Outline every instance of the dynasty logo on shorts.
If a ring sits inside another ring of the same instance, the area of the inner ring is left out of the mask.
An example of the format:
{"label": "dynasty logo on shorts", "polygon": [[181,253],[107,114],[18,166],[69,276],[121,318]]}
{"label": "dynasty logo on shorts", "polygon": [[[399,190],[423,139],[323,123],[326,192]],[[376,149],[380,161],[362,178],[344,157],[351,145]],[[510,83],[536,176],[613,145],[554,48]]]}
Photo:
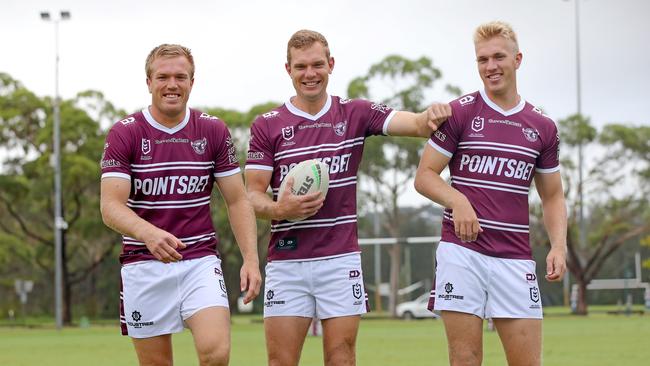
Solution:
{"label": "dynasty logo on shorts", "polygon": [[440,299],[447,300],[453,300],[451,299],[459,300],[463,300],[465,296],[461,295],[458,295],[452,294],[454,287],[452,283],[448,282],[447,282],[444,287],[445,293],[441,293],[436,296]]}
{"label": "dynasty logo on shorts", "polygon": [[274,300],[272,299],[276,296],[273,290],[268,290],[266,293],[266,300],[264,303],[265,307],[271,307],[274,305],[284,305],[286,301],[282,300]]}
{"label": "dynasty logo on shorts", "polygon": [[127,321],[128,326],[139,329],[139,328],[148,327],[146,326],[151,326],[155,323],[153,321],[147,322],[141,322],[142,318],[142,314],[137,310],[136,310],[131,313],[131,317],[133,321]]}
{"label": "dynasty logo on shorts", "polygon": [[352,280],[356,280],[361,276],[361,272],[359,270],[355,269],[349,271],[349,279]]}

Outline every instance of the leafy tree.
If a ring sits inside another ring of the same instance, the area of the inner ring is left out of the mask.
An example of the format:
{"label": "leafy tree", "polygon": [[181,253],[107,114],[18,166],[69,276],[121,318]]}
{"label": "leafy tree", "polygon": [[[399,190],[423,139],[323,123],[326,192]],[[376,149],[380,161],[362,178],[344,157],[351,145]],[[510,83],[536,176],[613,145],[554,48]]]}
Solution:
{"label": "leafy tree", "polygon": [[[401,230],[403,218],[398,204],[399,197],[405,192],[413,189],[410,183],[415,173],[419,160],[419,154],[424,142],[418,138],[398,137],[371,138],[366,141],[364,156],[361,164],[362,182],[372,188],[363,192],[364,200],[381,209],[384,214],[382,224],[392,237],[409,236]],[[428,106],[425,96],[433,87],[435,82],[440,80],[442,73],[427,56],[414,60],[397,55],[389,55],[379,62],[371,66],[367,74],[351,81],[348,87],[348,97],[372,99],[370,89],[377,89],[387,97],[381,99],[381,103],[386,104],[398,110],[420,112]],[[391,258],[391,273],[390,277],[391,293],[389,304],[389,310],[394,316],[400,279],[401,265],[401,244],[397,243],[389,251]],[[446,92],[453,94],[460,95],[458,88],[447,85]]]}
{"label": "leafy tree", "polygon": [[[7,74],[0,74],[0,142],[10,153],[1,161],[3,169],[0,179],[0,204],[3,215],[0,224],[0,237],[3,243],[0,258],[5,257],[13,258],[14,265],[4,269],[5,275],[19,275],[37,280],[36,286],[49,290],[54,286],[49,282],[54,277],[53,192],[52,145],[52,100],[48,98],[39,98]],[[87,279],[103,261],[116,250],[116,236],[106,232],[99,216],[99,162],[104,136],[98,122],[89,116],[88,111],[96,114],[98,118],[116,118],[120,113],[111,104],[105,101],[101,93],[89,91],[61,103],[62,186],[63,214],[69,228],[64,231],[62,248],[63,262],[63,296],[64,324],[71,324],[73,287]],[[44,298],[44,308],[53,301]]]}
{"label": "leafy tree", "polygon": [[[634,189],[630,183],[640,182],[639,187],[647,187],[648,155],[643,156],[643,135],[648,136],[648,128],[618,125],[607,125],[600,133],[591,126],[589,119],[579,115],[573,115],[559,121],[559,129],[563,144],[571,150],[582,144],[585,151],[591,151],[589,157],[596,160],[584,179],[585,185],[591,187],[588,193],[590,205],[585,205],[587,227],[586,243],[582,246],[579,240],[579,196],[574,188],[578,187],[577,178],[577,165],[569,156],[563,156],[562,169],[569,212],[567,243],[568,249],[567,267],[578,286],[577,314],[587,314],[588,306],[586,298],[587,286],[601,271],[609,258],[625,244],[650,233],[650,211],[648,205],[647,195],[641,190]],[[534,206],[531,224],[536,226],[538,230],[531,230],[531,242],[550,245],[542,226],[540,206]],[[598,157],[598,151],[607,148],[606,156]]]}

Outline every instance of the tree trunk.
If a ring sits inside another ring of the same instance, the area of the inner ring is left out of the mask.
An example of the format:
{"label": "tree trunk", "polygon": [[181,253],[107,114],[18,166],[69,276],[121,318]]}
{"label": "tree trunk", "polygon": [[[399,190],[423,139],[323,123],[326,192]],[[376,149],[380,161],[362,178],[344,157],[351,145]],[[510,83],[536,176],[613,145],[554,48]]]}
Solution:
{"label": "tree trunk", "polygon": [[397,242],[391,246],[390,253],[391,262],[390,271],[390,288],[389,307],[389,311],[392,316],[396,318],[396,307],[398,298],[399,280],[399,275],[401,271],[401,243]]}
{"label": "tree trunk", "polygon": [[578,298],[576,310],[575,315],[588,315],[588,305],[586,297],[587,297],[587,286],[588,282],[581,278],[577,278],[578,288]]}

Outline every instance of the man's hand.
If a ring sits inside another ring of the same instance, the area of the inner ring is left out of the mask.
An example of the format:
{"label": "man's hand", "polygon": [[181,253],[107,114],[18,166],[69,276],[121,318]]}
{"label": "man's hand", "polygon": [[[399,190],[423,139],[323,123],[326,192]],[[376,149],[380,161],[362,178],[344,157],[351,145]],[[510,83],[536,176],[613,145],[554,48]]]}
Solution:
{"label": "man's hand", "polygon": [[454,225],[455,235],[464,242],[468,242],[475,241],[479,233],[483,231],[479,224],[477,216],[471,204],[464,195],[460,195],[458,201],[451,206]]}
{"label": "man's hand", "polygon": [[187,246],[173,235],[161,229],[155,228],[155,231],[148,235],[146,240],[144,241],[147,248],[155,258],[165,263],[175,262],[182,259],[182,255],[176,249],[183,249]]}
{"label": "man's hand", "polygon": [[294,182],[294,178],[288,178],[287,183],[283,192],[279,192],[279,197],[277,202],[278,208],[278,213],[276,216],[280,219],[293,219],[312,216],[318,212],[322,207],[325,199],[320,192],[317,192],[305,195],[295,195],[291,192]]}
{"label": "man's hand", "polygon": [[450,105],[446,103],[434,103],[428,107],[426,111],[427,117],[427,125],[432,131],[436,131],[452,114],[452,110]]}
{"label": "man's hand", "polygon": [[561,281],[566,271],[566,246],[558,246],[556,247],[552,247],[549,252],[546,259],[546,268],[547,266],[546,277],[547,281],[552,282]]}
{"label": "man's hand", "polygon": [[244,303],[246,304],[250,302],[259,294],[261,285],[261,276],[259,268],[259,263],[255,261],[248,261],[244,260],[244,262],[240,270],[240,291],[242,292],[246,291],[246,295],[244,297]]}

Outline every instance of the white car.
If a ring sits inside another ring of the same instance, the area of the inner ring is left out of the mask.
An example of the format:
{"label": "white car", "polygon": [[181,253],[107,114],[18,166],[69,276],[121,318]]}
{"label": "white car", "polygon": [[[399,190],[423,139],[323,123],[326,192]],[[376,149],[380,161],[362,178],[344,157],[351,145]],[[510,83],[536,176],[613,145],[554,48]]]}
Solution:
{"label": "white car", "polygon": [[430,293],[425,293],[412,301],[404,302],[397,305],[396,309],[396,313],[398,317],[408,320],[412,319],[421,318],[438,318],[438,315],[428,310],[427,307],[429,299]]}

